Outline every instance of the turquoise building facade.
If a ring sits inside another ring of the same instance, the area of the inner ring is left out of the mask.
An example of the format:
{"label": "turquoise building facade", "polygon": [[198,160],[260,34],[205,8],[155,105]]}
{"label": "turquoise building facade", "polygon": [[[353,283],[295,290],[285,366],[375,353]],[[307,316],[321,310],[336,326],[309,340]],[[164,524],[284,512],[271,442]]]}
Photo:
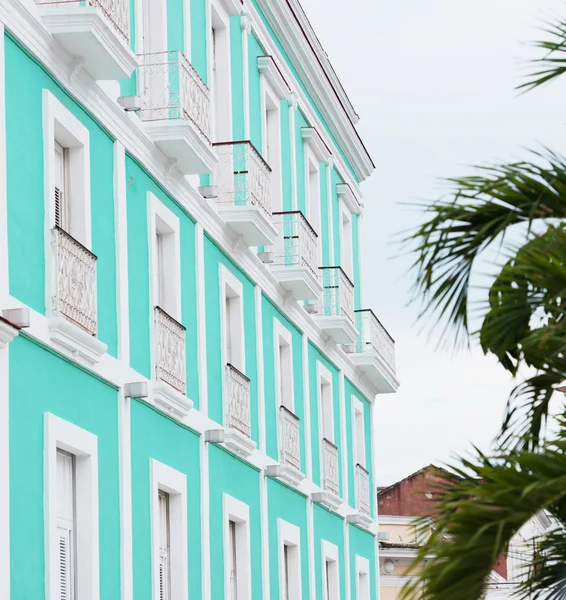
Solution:
{"label": "turquoise building facade", "polygon": [[122,0],[62,1],[4,0],[0,5],[0,560],[6,576],[0,578],[0,598],[15,600],[260,600],[372,600],[378,597],[378,572],[374,445],[375,397],[397,390],[394,341],[363,302],[360,268],[361,185],[374,166],[355,128],[358,118],[297,0]]}

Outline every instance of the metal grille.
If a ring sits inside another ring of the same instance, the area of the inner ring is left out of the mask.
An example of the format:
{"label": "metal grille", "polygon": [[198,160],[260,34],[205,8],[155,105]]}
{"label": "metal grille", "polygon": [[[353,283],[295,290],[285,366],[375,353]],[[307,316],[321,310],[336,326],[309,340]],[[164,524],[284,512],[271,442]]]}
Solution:
{"label": "metal grille", "polygon": [[141,107],[140,118],[144,121],[173,120],[190,120],[206,138],[210,143],[211,131],[210,100],[210,93],[209,89],[185,56],[181,51],[166,51],[155,53],[138,55],[139,64],[138,73],[142,91],[141,96]]}
{"label": "metal grille", "polygon": [[280,410],[281,444],[281,462],[293,466],[300,471],[300,419],[285,407],[281,405]]}
{"label": "metal grille", "polygon": [[358,352],[376,353],[379,354],[390,368],[395,372],[395,342],[371,310],[355,311],[361,317],[361,328],[362,334],[358,346]]}
{"label": "metal grille", "polygon": [[274,264],[285,266],[303,266],[309,268],[316,276],[318,265],[318,236],[301,211],[292,211],[290,212],[278,212],[273,214],[273,220],[278,230],[279,234],[274,250]]}
{"label": "metal grille", "polygon": [[230,364],[226,364],[227,394],[227,402],[225,420],[226,426],[234,428],[249,437],[251,436],[250,401],[250,380],[236,368]]}
{"label": "metal grille", "polygon": [[338,495],[339,493],[338,464],[338,448],[331,442],[325,438],[322,441],[323,463],[323,485],[324,489]]}
{"label": "metal grille", "polygon": [[179,323],[159,307],[155,307],[155,327],[157,335],[156,374],[157,378],[167,383],[179,391],[184,394],[186,390],[186,375],[185,342],[186,331],[184,326]]}
{"label": "metal grille", "polygon": [[36,4],[50,8],[58,8],[62,6],[79,6],[98,7],[104,15],[107,20],[111,23],[126,43],[129,45],[130,38],[129,27],[129,0],[36,0]]}
{"label": "metal grille", "polygon": [[270,186],[271,169],[250,141],[240,141],[236,142],[226,142],[213,144],[219,157],[219,162],[215,175],[215,180],[218,190],[218,203],[226,203],[238,206],[244,206],[249,203],[263,210],[267,216],[271,218],[271,209]]}
{"label": "metal grille", "polygon": [[323,307],[325,316],[342,316],[347,317],[354,325],[354,285],[342,269],[341,267],[320,267],[323,290]]}
{"label": "metal grille", "polygon": [[97,334],[97,308],[96,267],[97,257],[85,247],[59,227],[55,227],[52,231],[53,254],[55,263],[54,270],[56,281],[52,303],[53,314],[64,317],[78,325],[93,336]]}
{"label": "metal grille", "polygon": [[370,499],[369,472],[358,463],[356,466],[356,491],[357,509],[362,512],[368,515],[370,514]]}

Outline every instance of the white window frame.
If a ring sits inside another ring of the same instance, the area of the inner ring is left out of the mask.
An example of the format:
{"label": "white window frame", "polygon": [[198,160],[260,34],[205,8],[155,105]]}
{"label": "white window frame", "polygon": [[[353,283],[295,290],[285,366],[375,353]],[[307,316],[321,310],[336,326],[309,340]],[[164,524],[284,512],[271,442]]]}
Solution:
{"label": "white window frame", "polygon": [[[207,52],[208,80],[211,93],[212,137],[212,142],[225,142],[233,140],[232,115],[231,55],[230,22],[230,14],[221,0],[211,0],[209,7],[210,12],[208,21],[207,42]],[[222,99],[220,111],[216,105],[216,92],[213,88],[213,44],[212,33],[213,29],[220,33],[220,39],[216,33],[219,43],[217,49],[220,53],[221,61],[216,55],[217,75],[214,80],[219,89],[218,97]]]}
{"label": "white window frame", "polygon": [[160,520],[158,495],[160,490],[169,493],[170,538],[170,598],[188,598],[188,550],[187,527],[187,475],[151,458],[150,465],[150,499],[151,521],[152,575],[153,600],[159,600],[159,534]]}
{"label": "white window frame", "polygon": [[355,559],[356,585],[356,600],[370,600],[371,596],[370,567],[370,563],[368,559],[356,554]]}
{"label": "white window frame", "polygon": [[[275,90],[263,72],[260,77],[262,128],[262,145],[261,154],[271,169],[270,182],[270,188],[272,212],[283,212],[282,163],[281,108],[281,96]],[[272,113],[268,122],[268,112]]]}
{"label": "white window frame", "polygon": [[[284,406],[294,413],[295,404],[294,397],[294,383],[293,360],[293,342],[291,332],[286,328],[282,324],[275,316],[274,319],[274,342],[275,364],[276,394],[276,407]],[[289,358],[288,373],[281,373],[281,367],[282,360],[281,353],[281,346],[288,346]],[[281,392],[282,387],[288,388],[288,403],[284,404]],[[286,379],[286,384],[282,381],[282,377]]]}
{"label": "white window frame", "polygon": [[[352,412],[352,424],[353,446],[354,451],[355,465],[359,464],[366,469],[367,453],[365,439],[365,417],[364,404],[360,399],[353,395],[351,396]],[[362,431],[361,441],[362,445],[361,447],[363,451],[362,456],[360,456],[360,449],[358,445],[358,415],[361,415]]]}
{"label": "white window frame", "polygon": [[285,545],[289,548],[287,556],[289,562],[288,567],[291,572],[289,578],[289,590],[287,590],[287,600],[302,600],[301,552],[300,527],[278,518],[278,556],[280,597],[284,599],[285,563]]}
{"label": "white window frame", "polygon": [[228,591],[230,584],[230,577],[227,565],[227,559],[230,547],[230,532],[229,525],[230,521],[236,523],[237,587],[237,594],[238,600],[251,600],[251,552],[249,506],[243,502],[227,494],[223,494],[223,543],[224,555],[225,597],[227,597]]}
{"label": "white window frame", "polygon": [[[323,438],[327,438],[330,442],[335,443],[335,422],[334,407],[333,384],[332,372],[319,361],[317,361],[317,394],[318,402],[319,424],[319,437],[322,442]],[[328,386],[330,399],[330,412],[329,416],[330,420],[330,427],[331,437],[325,436],[324,409],[324,399],[322,396],[322,386],[324,385]],[[321,461],[323,458],[321,455]]]}
{"label": "white window frame", "polygon": [[[322,550],[321,554],[322,566],[322,575],[323,589],[322,600],[340,600],[340,576],[339,553],[337,546],[325,540],[321,540],[321,544]],[[327,580],[327,563],[331,563],[333,565],[334,573],[333,581],[329,583]],[[330,589],[330,598],[327,593],[327,589]]]}
{"label": "white window frame", "polygon": [[[308,143],[305,147],[305,186],[307,218],[309,222],[318,235],[320,241],[321,239],[321,198],[320,175],[320,162]],[[311,172],[313,178],[316,179],[314,192],[315,198],[313,198],[313,190],[311,186]]]}
{"label": "white window frame", "polygon": [[60,600],[59,580],[57,521],[57,448],[75,455],[76,519],[77,526],[76,537],[76,597],[82,600],[100,600],[99,560],[98,463],[98,440],[97,436],[51,413],[44,413],[44,478],[45,564],[46,600]]}
{"label": "white window frame", "polygon": [[[54,198],[55,178],[55,141],[68,150],[68,172],[71,174],[66,192],[71,206],[71,221],[68,233],[88,249],[92,250],[91,205],[90,167],[90,137],[88,128],[84,125],[47,89],[43,89],[42,105],[43,115],[44,177],[46,216],[46,247],[51,248],[51,236],[49,232],[55,225],[55,202]],[[45,256],[50,257],[52,252],[48,251]]]}
{"label": "white window frame", "polygon": [[[354,262],[353,253],[353,215],[343,201],[341,201],[340,222],[340,229],[339,233],[340,237],[340,265],[348,277],[353,281]],[[348,227],[349,235],[344,234],[346,226]]]}
{"label": "white window frame", "polygon": [[150,293],[152,304],[151,319],[153,323],[153,308],[159,304],[158,257],[157,234],[173,237],[168,241],[169,246],[167,253],[171,258],[165,261],[166,272],[163,278],[167,288],[166,292],[171,302],[171,307],[159,306],[177,321],[181,322],[181,263],[180,240],[180,219],[169,209],[152,193],[148,192],[147,200],[148,212],[148,232],[150,268]]}
{"label": "white window frame", "polygon": [[[222,264],[219,265],[220,296],[221,331],[222,339],[222,365],[228,364],[228,338],[229,334],[233,338],[231,342],[232,354],[231,364],[245,375],[245,340],[244,317],[244,303],[243,284],[231,271]],[[232,311],[230,315],[230,325],[234,328],[233,332],[227,332],[226,302],[228,297],[239,300],[232,307]]]}

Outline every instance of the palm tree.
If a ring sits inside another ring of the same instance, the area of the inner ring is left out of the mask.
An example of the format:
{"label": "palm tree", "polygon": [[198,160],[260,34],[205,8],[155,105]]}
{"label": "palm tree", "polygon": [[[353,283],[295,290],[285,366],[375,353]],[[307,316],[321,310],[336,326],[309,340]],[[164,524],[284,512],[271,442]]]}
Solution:
{"label": "palm tree", "polygon": [[[566,380],[566,225],[566,158],[550,151],[532,152],[531,160],[477,167],[471,176],[449,180],[450,196],[424,207],[426,221],[406,238],[415,248],[413,296],[425,306],[420,316],[431,315],[443,324],[443,340],[450,339],[456,346],[467,343],[476,335],[484,352],[493,354],[502,366],[516,378],[526,369],[533,375],[519,381],[509,397],[507,414],[498,441],[499,450],[489,457],[478,452],[454,467],[441,496],[441,509],[433,532],[416,559],[415,566],[431,555],[435,556],[404,591],[404,597],[443,600],[479,600],[484,594],[492,566],[522,525],[543,509],[553,516],[555,523],[566,525],[566,414],[559,422],[558,432],[551,441],[544,435],[550,400],[558,384]],[[556,529],[537,542],[541,550],[534,555],[527,579],[517,592],[519,598],[566,599],[566,536]],[[535,73],[520,87],[524,92],[550,82],[566,72],[566,21],[559,20],[545,28],[547,39],[534,44],[546,52],[535,64]],[[488,303],[481,307],[479,331],[470,331],[471,272],[486,248],[499,241],[506,257],[489,288]],[[523,244],[510,243],[509,230],[522,223]]]}

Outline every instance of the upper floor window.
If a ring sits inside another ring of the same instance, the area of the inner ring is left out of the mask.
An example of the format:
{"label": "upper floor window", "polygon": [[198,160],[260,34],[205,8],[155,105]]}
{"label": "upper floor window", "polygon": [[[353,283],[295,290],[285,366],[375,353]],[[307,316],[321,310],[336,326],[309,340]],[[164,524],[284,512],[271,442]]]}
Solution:
{"label": "upper floor window", "polygon": [[223,327],[224,363],[232,365],[241,372],[245,372],[244,328],[243,317],[243,287],[241,283],[228,269],[221,265],[220,270],[222,319]]}
{"label": "upper floor window", "polygon": [[353,414],[355,461],[355,463],[361,465],[362,467],[366,467],[365,426],[364,407],[362,402],[357,397],[352,397],[353,403]]}
{"label": "upper floor window", "polygon": [[224,558],[225,578],[225,597],[231,600],[248,600],[251,596],[251,566],[249,520],[249,506],[224,493],[223,498],[224,530],[224,544],[225,554]]}
{"label": "upper floor window", "polygon": [[317,233],[320,234],[321,216],[320,175],[320,163],[326,161],[330,156],[330,152],[318,132],[314,127],[304,127],[301,132],[305,148],[305,163],[304,167],[305,177],[305,189],[307,213],[307,218]]}
{"label": "upper floor window", "polygon": [[292,338],[291,334],[278,320],[274,319],[275,337],[275,347],[276,373],[278,404],[293,412],[294,408],[293,371],[292,348]]}
{"label": "upper floor window", "polygon": [[302,595],[301,572],[300,531],[299,527],[278,518],[279,548],[279,565],[281,597],[287,600],[301,600]]}
{"label": "upper floor window", "polygon": [[322,545],[323,577],[323,600],[340,600],[340,589],[338,561],[339,560],[338,547],[335,545],[323,540]]}
{"label": "upper floor window", "polygon": [[370,600],[370,575],[369,560],[358,555],[356,555],[356,565],[357,583],[356,581],[357,589],[357,600]]}
{"label": "upper floor window", "polygon": [[225,142],[233,140],[232,127],[230,46],[230,18],[222,2],[213,0],[210,7],[211,11],[211,25],[209,37],[209,87],[211,91],[212,107],[212,141],[217,142]]}
{"label": "upper floor window", "polygon": [[341,242],[340,246],[341,250],[341,266],[349,277],[353,280],[353,248],[352,225],[352,214],[346,209],[341,210],[341,234],[340,238]]}
{"label": "upper floor window", "polygon": [[319,404],[322,438],[334,443],[334,411],[333,402],[332,379],[331,373],[320,363],[318,363],[318,384]]}
{"label": "upper floor window", "polygon": [[159,526],[159,600],[170,600],[171,583],[170,562],[170,517],[169,494],[160,490],[158,494]]}
{"label": "upper floor window", "polygon": [[57,522],[60,600],[75,600],[76,560],[76,481],[75,456],[61,449],[57,449]]}

